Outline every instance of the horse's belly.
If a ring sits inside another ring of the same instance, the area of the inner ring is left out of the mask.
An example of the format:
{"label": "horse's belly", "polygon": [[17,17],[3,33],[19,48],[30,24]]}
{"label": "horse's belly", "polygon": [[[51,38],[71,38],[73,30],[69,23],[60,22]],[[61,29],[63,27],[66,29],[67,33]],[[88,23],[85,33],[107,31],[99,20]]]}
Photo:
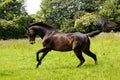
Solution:
{"label": "horse's belly", "polygon": [[69,48],[56,48],[52,50],[61,51],[71,51],[73,49]]}
{"label": "horse's belly", "polygon": [[59,51],[68,51],[72,50],[72,44],[70,39],[68,38],[70,37],[66,37],[68,36],[61,34],[63,35],[58,35],[56,34],[53,38],[53,47],[54,45],[53,49]]}
{"label": "horse's belly", "polygon": [[66,44],[60,44],[62,45],[58,45],[54,46],[54,50],[59,51],[68,51],[72,50],[72,47],[70,45]]}

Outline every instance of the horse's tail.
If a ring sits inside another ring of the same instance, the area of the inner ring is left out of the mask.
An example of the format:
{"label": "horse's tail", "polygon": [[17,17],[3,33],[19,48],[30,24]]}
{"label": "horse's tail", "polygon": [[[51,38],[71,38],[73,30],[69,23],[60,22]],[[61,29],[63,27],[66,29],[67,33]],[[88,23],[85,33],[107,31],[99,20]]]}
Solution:
{"label": "horse's tail", "polygon": [[93,31],[89,33],[87,33],[88,36],[93,37],[101,33],[101,31],[100,30],[96,30],[94,31]]}

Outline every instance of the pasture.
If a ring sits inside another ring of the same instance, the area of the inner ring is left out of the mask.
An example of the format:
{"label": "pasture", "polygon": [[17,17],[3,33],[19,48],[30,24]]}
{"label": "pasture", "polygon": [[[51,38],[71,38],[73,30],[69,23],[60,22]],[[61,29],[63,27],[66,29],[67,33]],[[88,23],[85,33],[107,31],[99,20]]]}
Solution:
{"label": "pasture", "polygon": [[76,67],[79,63],[79,61],[75,55],[72,51],[68,52],[61,52],[53,51],[49,52],[47,56],[44,59],[41,66],[37,69],[35,67],[36,63],[36,51],[42,48],[41,42],[39,37],[36,40],[36,44],[32,45],[29,44],[28,39],[10,40],[5,40],[7,41],[0,40],[0,80],[119,80],[120,78],[120,33],[101,33],[101,34],[93,38],[90,38],[91,42],[91,51],[95,53],[97,56],[98,60],[98,64],[96,66],[94,63],[93,59],[92,59],[83,53],[83,57],[84,56],[86,61],[85,62],[81,67],[77,68]]}

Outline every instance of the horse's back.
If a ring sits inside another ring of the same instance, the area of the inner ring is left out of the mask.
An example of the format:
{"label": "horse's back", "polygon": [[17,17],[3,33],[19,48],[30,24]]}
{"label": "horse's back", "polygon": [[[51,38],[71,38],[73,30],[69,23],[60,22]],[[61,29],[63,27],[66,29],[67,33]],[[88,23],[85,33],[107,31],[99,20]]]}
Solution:
{"label": "horse's back", "polygon": [[55,50],[62,51],[68,51],[72,50],[71,44],[72,40],[70,40],[70,37],[69,39],[68,34],[62,33],[57,33],[53,35],[52,38],[52,43],[53,41],[52,45],[54,45],[53,49]]}

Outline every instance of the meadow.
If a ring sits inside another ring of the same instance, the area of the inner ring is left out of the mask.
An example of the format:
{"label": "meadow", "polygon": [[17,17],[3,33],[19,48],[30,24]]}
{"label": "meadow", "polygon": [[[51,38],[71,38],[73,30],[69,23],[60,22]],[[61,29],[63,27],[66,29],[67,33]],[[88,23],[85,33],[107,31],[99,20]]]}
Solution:
{"label": "meadow", "polygon": [[75,55],[72,51],[68,52],[63,52],[53,51],[49,52],[47,56],[44,59],[41,66],[37,69],[35,68],[36,62],[36,51],[42,48],[41,41],[38,37],[36,40],[36,44],[32,45],[30,45],[28,39],[10,40],[0,40],[0,80],[119,80],[120,78],[120,33],[101,33],[101,34],[93,38],[90,38],[91,42],[91,51],[95,53],[97,56],[98,60],[98,64],[96,66],[94,63],[93,59],[92,59],[83,53],[84,58],[85,56],[86,61],[81,67],[77,68],[76,67],[79,63],[79,61]]}

